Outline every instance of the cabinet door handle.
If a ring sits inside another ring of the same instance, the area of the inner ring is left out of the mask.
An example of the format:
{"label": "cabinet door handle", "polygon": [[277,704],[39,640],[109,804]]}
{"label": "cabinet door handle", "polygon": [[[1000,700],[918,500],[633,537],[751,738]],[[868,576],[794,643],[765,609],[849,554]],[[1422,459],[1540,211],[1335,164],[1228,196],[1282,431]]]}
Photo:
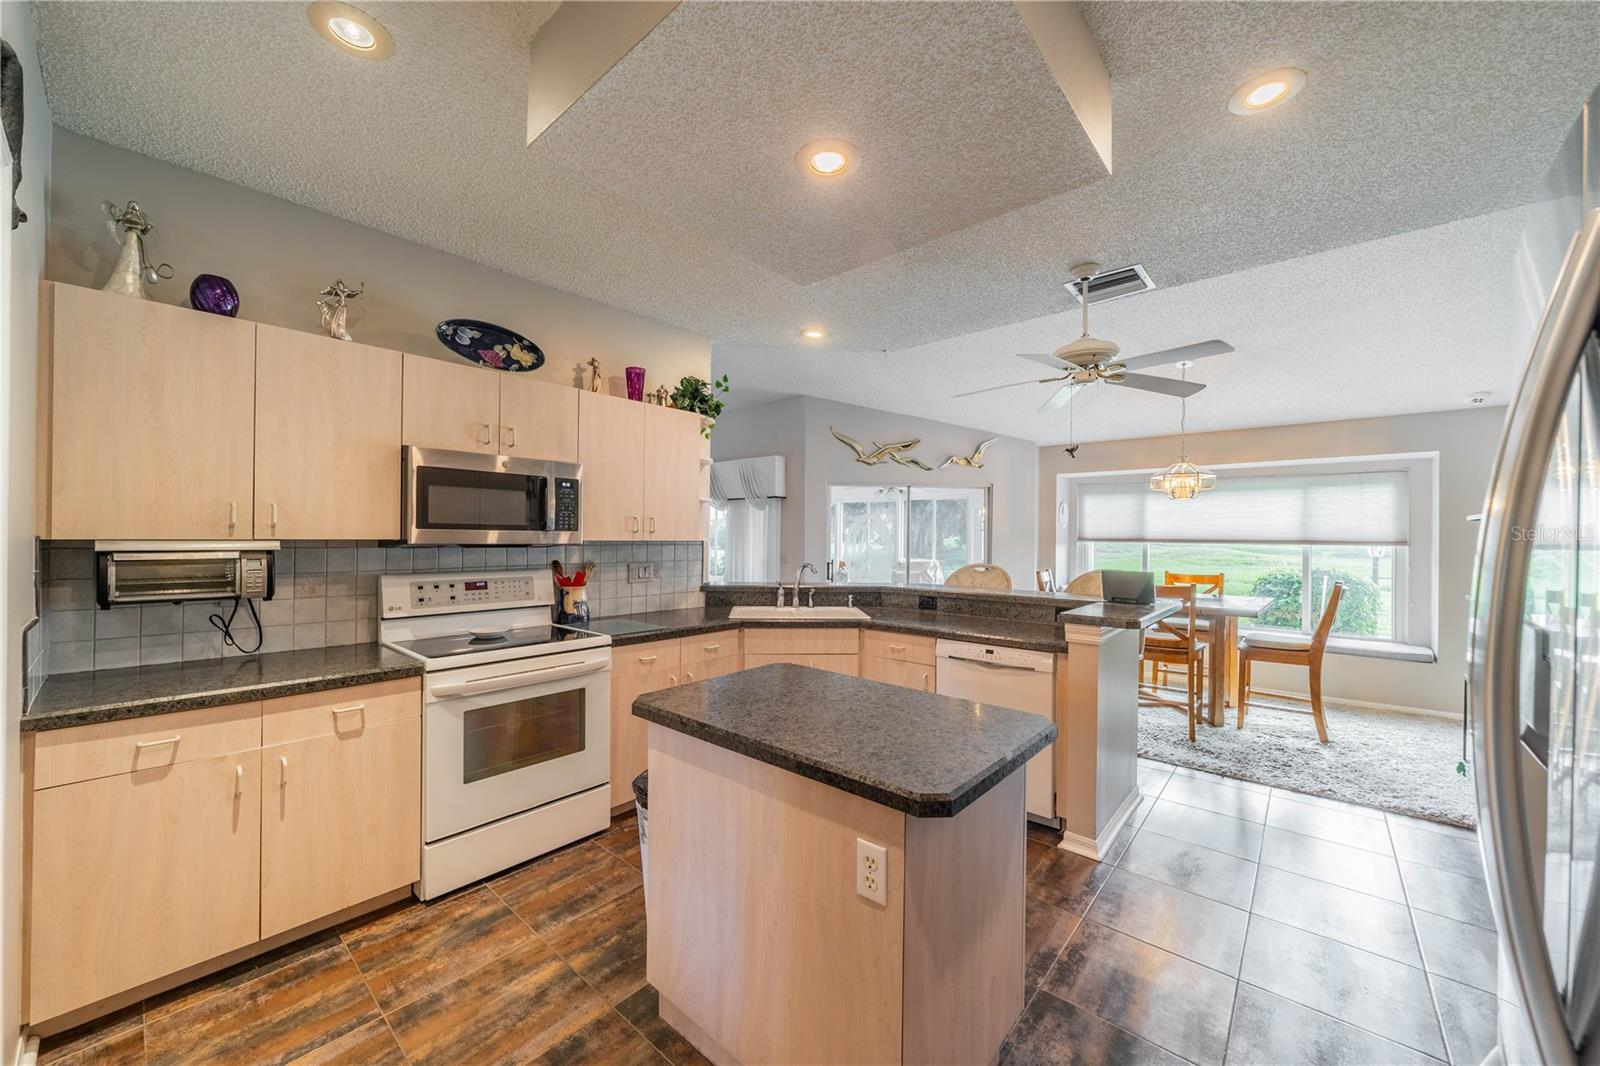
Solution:
{"label": "cabinet door handle", "polygon": [[333,708],[332,713],[334,717],[336,729],[342,715],[364,712],[365,708],[365,703],[359,703],[350,706]]}
{"label": "cabinet door handle", "polygon": [[288,761],[287,756],[279,756],[280,768],[280,788],[286,787],[287,781],[287,771]]}
{"label": "cabinet door handle", "polygon": [[227,526],[230,532],[233,532],[237,524],[237,501],[230,501],[229,505]]}
{"label": "cabinet door handle", "polygon": [[244,771],[242,765],[236,765],[235,787],[234,794],[236,796],[242,795],[244,776]]}
{"label": "cabinet door handle", "polygon": [[710,652],[714,652],[720,649],[720,643],[716,643],[712,644],[707,644],[703,645],[704,650]]}
{"label": "cabinet door handle", "polygon": [[677,675],[669,675],[669,686],[673,686],[677,684]]}
{"label": "cabinet door handle", "polygon": [[168,745],[177,745],[180,741],[182,735],[172,735],[174,736],[164,738],[135,742],[136,749],[142,750],[154,747]]}
{"label": "cabinet door handle", "polygon": [[639,666],[648,666],[662,656],[657,655],[641,655],[639,658]]}
{"label": "cabinet door handle", "polygon": [[509,449],[515,448],[515,427],[502,427],[502,440],[503,446]]}
{"label": "cabinet door handle", "polygon": [[694,680],[694,674],[691,672],[686,672],[685,676],[686,682],[692,683]]}
{"label": "cabinet door handle", "polygon": [[278,504],[274,501],[269,504],[270,510],[270,527],[273,532],[276,532],[278,525]]}
{"label": "cabinet door handle", "polygon": [[649,525],[648,532],[653,535],[656,531],[656,523],[654,517],[650,516],[648,520]]}
{"label": "cabinet door handle", "polygon": [[929,684],[929,675],[925,672],[923,675],[923,691],[931,691]]}
{"label": "cabinet door handle", "polygon": [[477,442],[484,445],[490,444],[492,440],[492,429],[489,423],[480,423],[482,437]]}
{"label": "cabinet door handle", "polygon": [[906,645],[901,645],[889,644],[888,649],[892,652],[898,653],[906,651]]}
{"label": "cabinet door handle", "polygon": [[636,533],[640,532],[640,523],[637,516],[630,516],[632,523],[632,532]]}

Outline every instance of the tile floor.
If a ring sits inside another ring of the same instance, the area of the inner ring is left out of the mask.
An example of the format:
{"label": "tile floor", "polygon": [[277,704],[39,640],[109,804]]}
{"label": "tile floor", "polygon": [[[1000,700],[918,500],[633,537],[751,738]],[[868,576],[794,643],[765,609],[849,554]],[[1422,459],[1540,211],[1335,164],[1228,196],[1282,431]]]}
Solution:
{"label": "tile floor", "polygon": [[[1471,833],[1159,764],[1141,763],[1142,806],[1104,864],[1055,849],[1051,835],[1033,828],[1028,844],[1027,1005],[1001,1055],[1004,1063],[1477,1063],[1494,1039],[1494,933]],[[636,828],[630,816],[592,838],[426,905],[411,900],[43,1042],[40,1064],[141,1063],[699,1063],[705,1061],[659,1018],[644,968],[644,916]]]}
{"label": "tile floor", "polygon": [[1469,831],[1141,760],[1142,806],[1102,864],[1054,848],[1056,836],[1030,827],[1027,928],[1027,1005],[1002,1054],[1002,1063],[1392,1064],[1480,1062],[1495,1040],[1495,934],[1476,841]]}

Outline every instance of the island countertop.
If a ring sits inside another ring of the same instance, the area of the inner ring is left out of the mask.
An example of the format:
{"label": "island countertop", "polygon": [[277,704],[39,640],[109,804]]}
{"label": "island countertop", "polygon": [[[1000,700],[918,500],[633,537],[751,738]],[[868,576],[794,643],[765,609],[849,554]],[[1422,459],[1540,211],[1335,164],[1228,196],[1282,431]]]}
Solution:
{"label": "island countertop", "polygon": [[642,695],[633,703],[634,716],[919,818],[946,818],[954,816],[1026,763],[1057,736],[1055,724],[1043,716],[789,664],[774,664]]}

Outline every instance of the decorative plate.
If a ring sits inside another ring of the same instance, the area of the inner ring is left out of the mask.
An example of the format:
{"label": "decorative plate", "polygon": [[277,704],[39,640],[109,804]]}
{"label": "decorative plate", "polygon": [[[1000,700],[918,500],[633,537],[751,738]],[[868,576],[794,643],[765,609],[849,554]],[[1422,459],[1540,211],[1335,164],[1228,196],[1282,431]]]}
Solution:
{"label": "decorative plate", "polygon": [[493,368],[508,371],[530,371],[538,369],[544,363],[544,354],[538,346],[523,336],[499,326],[477,320],[454,319],[441,322],[435,328],[440,342],[462,358]]}

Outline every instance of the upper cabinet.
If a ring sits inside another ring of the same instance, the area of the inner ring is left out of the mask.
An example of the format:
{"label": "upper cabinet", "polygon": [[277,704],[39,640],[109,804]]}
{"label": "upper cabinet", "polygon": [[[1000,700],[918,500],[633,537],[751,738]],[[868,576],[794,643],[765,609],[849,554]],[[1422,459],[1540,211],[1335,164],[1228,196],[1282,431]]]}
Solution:
{"label": "upper cabinet", "polygon": [[644,411],[648,405],[609,395],[584,391],[579,396],[579,453],[583,468],[582,528],[585,540],[627,540],[645,536],[643,491],[645,434]]}
{"label": "upper cabinet", "polygon": [[410,354],[404,355],[404,444],[562,462],[578,462],[578,390],[521,374],[504,372]]}
{"label": "upper cabinet", "polygon": [[583,529],[586,540],[696,540],[704,538],[701,504],[706,491],[709,451],[697,415],[603,394],[581,392],[579,408],[579,455],[583,466],[584,496]]}
{"label": "upper cabinet", "polygon": [[46,284],[43,289],[45,336],[40,339],[40,535],[56,539],[250,538],[253,492],[255,324],[73,286]]}
{"label": "upper cabinet", "polygon": [[262,324],[257,327],[255,450],[255,535],[275,539],[395,539],[401,536],[401,479],[399,457],[402,398],[402,353]]}
{"label": "upper cabinet", "polygon": [[424,447],[497,455],[497,426],[499,421],[500,385],[496,371],[406,353],[403,358],[404,382],[403,444]]}

